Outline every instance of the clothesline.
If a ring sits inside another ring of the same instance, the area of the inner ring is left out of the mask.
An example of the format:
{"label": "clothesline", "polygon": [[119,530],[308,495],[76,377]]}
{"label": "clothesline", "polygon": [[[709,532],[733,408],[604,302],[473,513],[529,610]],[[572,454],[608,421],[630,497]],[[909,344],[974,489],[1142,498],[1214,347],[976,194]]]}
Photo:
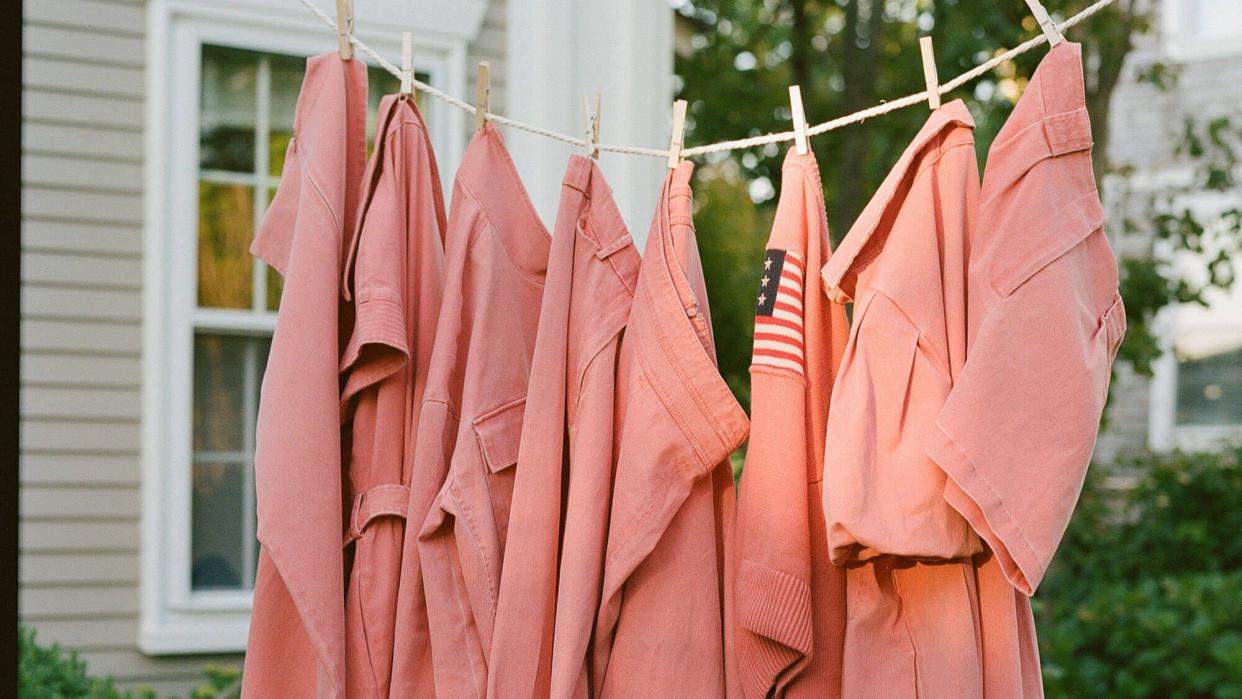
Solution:
{"label": "clothesline", "polygon": [[[809,127],[806,134],[814,136],[893,111],[926,102],[930,93],[925,90],[913,94]],[[1043,33],[1006,51],[938,86],[937,93],[945,94],[990,71],[999,65],[1048,41]],[[794,140],[795,132],[791,130],[682,149],[682,157],[729,151]],[[485,116],[492,122],[584,148],[589,145],[586,140],[489,112]],[[416,79],[412,81],[417,89],[452,106],[472,114],[477,111],[475,106]],[[665,158],[669,156],[669,150],[624,145],[596,144],[597,150],[626,154]],[[402,70],[350,33],[349,40],[354,46],[371,58],[382,68],[396,77],[402,77]],[[1062,32],[1080,23],[1114,2],[1116,0],[1098,0],[1057,27]],[[311,0],[299,0],[335,34],[337,30],[337,22]]]}

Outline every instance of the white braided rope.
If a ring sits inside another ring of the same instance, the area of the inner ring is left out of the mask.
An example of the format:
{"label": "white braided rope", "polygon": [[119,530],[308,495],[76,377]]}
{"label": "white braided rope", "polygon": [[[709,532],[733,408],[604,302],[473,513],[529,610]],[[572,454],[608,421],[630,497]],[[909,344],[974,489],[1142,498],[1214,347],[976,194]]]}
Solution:
{"label": "white braided rope", "polygon": [[[814,136],[896,110],[926,102],[929,93],[926,90],[809,127],[807,134]],[[1041,34],[992,58],[939,86],[938,93],[945,94],[987,73],[999,65],[1046,42],[1048,37]],[[681,156],[686,157],[741,149],[794,140],[796,133],[792,130],[682,149]],[[489,111],[486,116],[492,122],[584,148],[588,145],[586,140],[522,122]],[[452,106],[472,114],[477,111],[475,106],[416,79],[412,81],[417,89]],[[668,150],[621,145],[597,144],[597,150],[626,154],[665,158],[670,154]],[[396,77],[401,78],[401,70],[351,33],[350,41],[359,50],[374,60],[376,64]],[[1098,0],[1057,27],[1062,32],[1082,22],[1114,2],[1116,0]],[[333,32],[337,34],[337,21],[310,0],[299,0]]]}

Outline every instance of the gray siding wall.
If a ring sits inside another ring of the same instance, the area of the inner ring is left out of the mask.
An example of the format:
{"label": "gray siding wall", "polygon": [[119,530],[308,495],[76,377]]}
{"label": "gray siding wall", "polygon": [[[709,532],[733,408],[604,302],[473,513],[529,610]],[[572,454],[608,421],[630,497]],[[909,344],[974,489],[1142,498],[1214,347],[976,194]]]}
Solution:
{"label": "gray siding wall", "polygon": [[[93,673],[114,675],[123,685],[150,685],[161,693],[187,693],[208,661],[240,665],[241,656],[146,657],[137,650],[139,604],[143,194],[146,6],[142,0],[24,0],[22,300],[20,611],[22,623],[37,628],[39,639],[79,650]],[[487,60],[492,64],[494,106],[504,109],[505,10],[502,0],[491,4],[479,36],[469,48],[470,61]]]}

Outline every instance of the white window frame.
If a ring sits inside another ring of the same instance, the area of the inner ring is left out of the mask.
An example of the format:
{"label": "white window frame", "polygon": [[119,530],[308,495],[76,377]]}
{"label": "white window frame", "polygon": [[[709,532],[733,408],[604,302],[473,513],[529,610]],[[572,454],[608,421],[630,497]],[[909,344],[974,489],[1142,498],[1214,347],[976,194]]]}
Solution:
{"label": "white window frame", "polygon": [[[1209,451],[1242,440],[1242,425],[1177,425],[1177,410],[1179,366],[1174,348],[1178,331],[1202,327],[1220,328],[1223,324],[1242,333],[1242,320],[1200,320],[1191,324],[1178,317],[1180,305],[1175,304],[1161,310],[1151,327],[1163,353],[1153,364],[1153,372],[1149,392],[1148,430],[1148,445],[1153,451],[1164,452],[1176,449],[1187,451]],[[1219,192],[1189,192],[1176,197],[1176,207],[1202,211],[1223,210],[1227,204]],[[1165,249],[1157,249],[1156,254],[1177,264],[1176,251]],[[1158,180],[1172,183],[1188,173],[1179,171]]]}
{"label": "white window frame", "polygon": [[[145,207],[141,607],[138,646],[147,655],[243,651],[248,633],[252,592],[190,590],[192,370],[194,329],[214,326],[267,336],[274,327],[275,314],[197,308],[197,208],[201,45],[210,44],[274,53],[310,56],[336,50],[333,34],[295,0],[151,0],[148,10]],[[369,0],[357,3],[357,36],[390,59],[400,54],[400,31],[415,32],[414,70],[429,73],[433,86],[453,94],[465,94],[466,46],[478,31],[487,0]],[[442,164],[457,164],[465,142],[465,118],[434,99],[428,106],[429,129]],[[446,183],[451,174],[447,167],[440,172]]]}
{"label": "white window frame", "polygon": [[[1242,26],[1237,27],[1237,31],[1230,35],[1221,37],[1206,38],[1195,34],[1199,4],[1205,0],[1161,0],[1160,17],[1165,52],[1172,58],[1179,61],[1196,61],[1242,54]],[[1239,0],[1209,0],[1213,1],[1236,2]]]}

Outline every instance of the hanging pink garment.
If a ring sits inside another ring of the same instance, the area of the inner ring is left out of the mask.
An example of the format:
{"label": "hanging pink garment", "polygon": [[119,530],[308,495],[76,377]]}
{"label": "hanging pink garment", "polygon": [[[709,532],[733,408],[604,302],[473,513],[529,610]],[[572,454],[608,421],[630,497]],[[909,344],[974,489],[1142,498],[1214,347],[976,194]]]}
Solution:
{"label": "hanging pink garment", "polygon": [[821,179],[814,154],[800,155],[790,149],[783,165],[781,193],[758,284],[751,378],[751,429],[745,464],[739,484],[737,515],[736,652],[742,686],[746,697],[841,697],[841,643],[845,629],[845,570],[829,563],[822,503],[825,430],[833,382],[845,346],[848,325],[843,306],[828,302],[821,293],[817,273],[830,253]]}
{"label": "hanging pink garment", "polygon": [[498,131],[489,123],[470,142],[456,176],[446,240],[445,292],[419,425],[412,475],[396,635],[408,650],[395,659],[393,696],[483,697],[487,689],[487,667],[513,479],[550,242],[520,182]]}
{"label": "hanging pink garment", "polygon": [[732,662],[732,595],[724,594],[733,581],[725,563],[733,545],[734,488],[728,456],[746,437],[749,421],[717,370],[706,292],[693,228],[690,180],[694,165],[684,161],[666,178],[646,246],[630,318],[621,351],[623,412],[604,567],[603,589],[589,670],[596,697],[716,697],[735,695],[736,674],[726,666]]}
{"label": "hanging pink garment", "polygon": [[982,691],[977,599],[971,557],[982,548],[970,525],[943,498],[946,476],[923,451],[940,410],[966,359],[966,299],[968,254],[972,247],[979,186],[970,114],[958,99],[934,111],[823,269],[823,280],[830,299],[855,302],[851,334],[834,387],[826,434],[824,498],[829,548],[834,562],[847,566],[848,619],[844,641],[842,690],[845,696],[926,697],[978,697]]}
{"label": "hanging pink garment", "polygon": [[346,299],[355,302],[355,327],[342,359],[342,414],[352,421],[349,478],[352,506],[344,542],[353,558],[345,594],[347,679],[348,697],[388,699],[393,655],[405,653],[405,638],[394,638],[396,606],[415,432],[424,390],[442,294],[443,240],[445,221],[438,171],[423,119],[412,99],[389,95],[380,102],[375,150],[368,165],[357,231],[347,260],[343,287]]}
{"label": "hanging pink garment", "polygon": [[640,259],[596,161],[573,154],[564,178],[530,380],[534,389],[527,398],[489,666],[489,697],[566,697],[586,695],[585,661],[599,599],[615,451],[617,358],[623,331],[629,315]]}
{"label": "hanging pink garment", "polygon": [[1077,45],[1052,49],[992,147],[985,186],[978,190],[968,116],[959,101],[944,106],[934,114],[823,270],[830,297],[857,300],[854,325],[832,400],[827,440],[825,501],[833,559],[849,566],[844,694],[922,697],[1042,697],[1038,656],[1029,600],[1068,523],[1093,448],[1113,357],[1124,330],[1115,263],[1101,230],[1103,219],[1090,165],[1090,138]]}
{"label": "hanging pink garment", "polygon": [[1040,668],[1029,599],[1041,581],[1073,513],[1095,444],[1112,366],[1127,323],[1118,286],[1118,266],[1103,231],[1104,216],[1091,166],[1091,129],[1086,108],[1080,45],[1066,42],[1049,50],[990,150],[981,192],[976,242],[971,252],[967,359],[929,437],[927,452],[949,476],[944,496],[986,543],[991,555],[982,558],[978,571],[985,695],[989,697],[1042,697]]}
{"label": "hanging pink garment", "polygon": [[350,309],[341,305],[339,288],[349,227],[355,219],[359,183],[366,160],[367,75],[362,61],[342,61],[336,52],[309,59],[279,189],[250,249],[284,276],[284,287],[259,405],[255,465],[260,551],[242,691],[246,697],[343,697],[345,693],[345,637],[342,538],[342,451],[338,359],[351,325]]}

